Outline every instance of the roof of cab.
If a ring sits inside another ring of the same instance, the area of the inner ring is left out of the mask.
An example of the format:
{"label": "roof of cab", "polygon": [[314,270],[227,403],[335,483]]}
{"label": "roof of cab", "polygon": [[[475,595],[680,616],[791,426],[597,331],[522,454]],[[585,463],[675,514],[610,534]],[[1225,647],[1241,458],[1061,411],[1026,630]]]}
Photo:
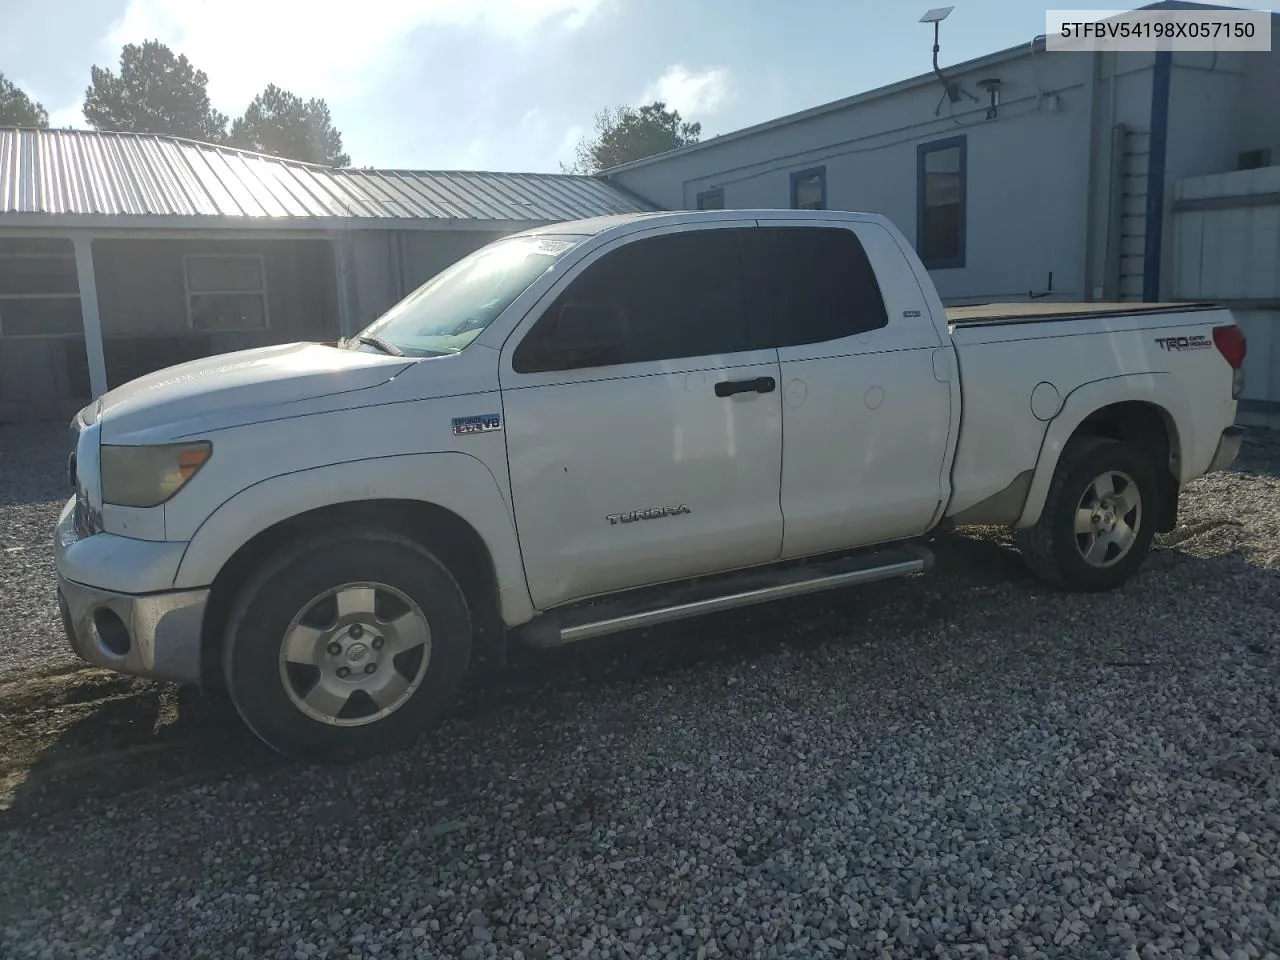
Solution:
{"label": "roof of cab", "polygon": [[650,228],[687,223],[760,220],[808,222],[830,221],[889,223],[889,219],[880,214],[853,211],[773,209],[748,209],[663,211],[622,214],[559,222],[522,231],[521,236],[556,235],[596,236],[606,233],[624,234]]}

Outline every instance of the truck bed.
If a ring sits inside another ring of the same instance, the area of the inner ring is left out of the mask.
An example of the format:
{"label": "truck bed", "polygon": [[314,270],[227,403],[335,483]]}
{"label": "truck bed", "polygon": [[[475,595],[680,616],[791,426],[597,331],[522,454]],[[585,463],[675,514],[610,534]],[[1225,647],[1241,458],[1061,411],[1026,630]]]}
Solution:
{"label": "truck bed", "polygon": [[969,326],[1043,322],[1069,320],[1076,318],[1127,315],[1138,315],[1177,311],[1182,312],[1219,309],[1218,305],[1201,302],[1083,302],[1039,301],[1035,302],[1002,302],[946,307],[948,322],[956,326]]}

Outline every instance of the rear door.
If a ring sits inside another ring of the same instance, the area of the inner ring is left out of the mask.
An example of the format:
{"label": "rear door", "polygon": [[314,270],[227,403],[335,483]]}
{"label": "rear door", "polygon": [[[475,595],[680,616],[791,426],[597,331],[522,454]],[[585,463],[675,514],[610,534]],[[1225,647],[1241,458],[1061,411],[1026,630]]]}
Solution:
{"label": "rear door", "polygon": [[[779,473],[782,453],[782,415],[776,350],[749,346],[740,235],[756,229],[748,224],[689,225],[640,238],[625,238],[593,254],[566,274],[506,341],[500,369],[511,484],[518,532],[531,595],[541,610],[587,596],[777,560],[783,539]],[[568,354],[556,342],[565,306],[625,321],[626,341],[594,355]]]}
{"label": "rear door", "polygon": [[863,221],[762,221],[751,243],[761,327],[770,331],[768,344],[778,348],[781,374],[784,430],[781,497],[785,528],[782,556],[790,558],[922,534],[929,528],[948,493],[944,468],[952,426],[952,389],[943,366],[935,376],[935,353],[942,346],[920,286],[888,229]]}

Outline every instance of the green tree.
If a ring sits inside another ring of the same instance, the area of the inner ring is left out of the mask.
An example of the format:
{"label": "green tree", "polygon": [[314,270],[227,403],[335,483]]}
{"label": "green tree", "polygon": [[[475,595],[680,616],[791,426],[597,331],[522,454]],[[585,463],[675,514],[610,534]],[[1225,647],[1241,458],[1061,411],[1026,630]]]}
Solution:
{"label": "green tree", "polygon": [[0,127],[17,127],[48,128],[48,112],[41,103],[34,101],[22,90],[0,73]]}
{"label": "green tree", "polygon": [[193,66],[184,55],[176,55],[165,44],[152,40],[140,44],[127,44],[122,49],[119,74],[95,65],[91,67],[91,83],[86,90],[83,112],[88,124],[99,130],[165,134],[216,143],[225,142],[228,117],[212,108],[207,91],[207,75]]}
{"label": "green tree", "polygon": [[566,172],[593,174],[610,167],[651,156],[698,142],[702,125],[698,122],[685,122],[676,109],[667,110],[665,102],[656,101],[638,108],[626,106],[603,110],[595,116],[594,134],[581,139],[577,145],[575,163]]}
{"label": "green tree", "polygon": [[349,165],[351,159],[342,149],[342,135],[332,125],[329,107],[324,100],[313,98],[305,102],[298,96],[271,83],[250,103],[243,116],[235,120],[231,128],[231,143],[237,147],[286,158],[339,167]]}

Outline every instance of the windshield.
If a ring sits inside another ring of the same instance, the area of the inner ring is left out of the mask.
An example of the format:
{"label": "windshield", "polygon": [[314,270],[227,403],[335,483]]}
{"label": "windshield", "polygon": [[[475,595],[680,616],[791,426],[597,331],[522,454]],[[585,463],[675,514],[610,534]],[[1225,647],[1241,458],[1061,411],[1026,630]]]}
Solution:
{"label": "windshield", "polygon": [[514,237],[494,242],[464,257],[413,291],[351,340],[351,347],[359,346],[359,338],[376,338],[412,357],[453,355],[467,346],[513,301],[561,256],[582,238],[574,236]]}

